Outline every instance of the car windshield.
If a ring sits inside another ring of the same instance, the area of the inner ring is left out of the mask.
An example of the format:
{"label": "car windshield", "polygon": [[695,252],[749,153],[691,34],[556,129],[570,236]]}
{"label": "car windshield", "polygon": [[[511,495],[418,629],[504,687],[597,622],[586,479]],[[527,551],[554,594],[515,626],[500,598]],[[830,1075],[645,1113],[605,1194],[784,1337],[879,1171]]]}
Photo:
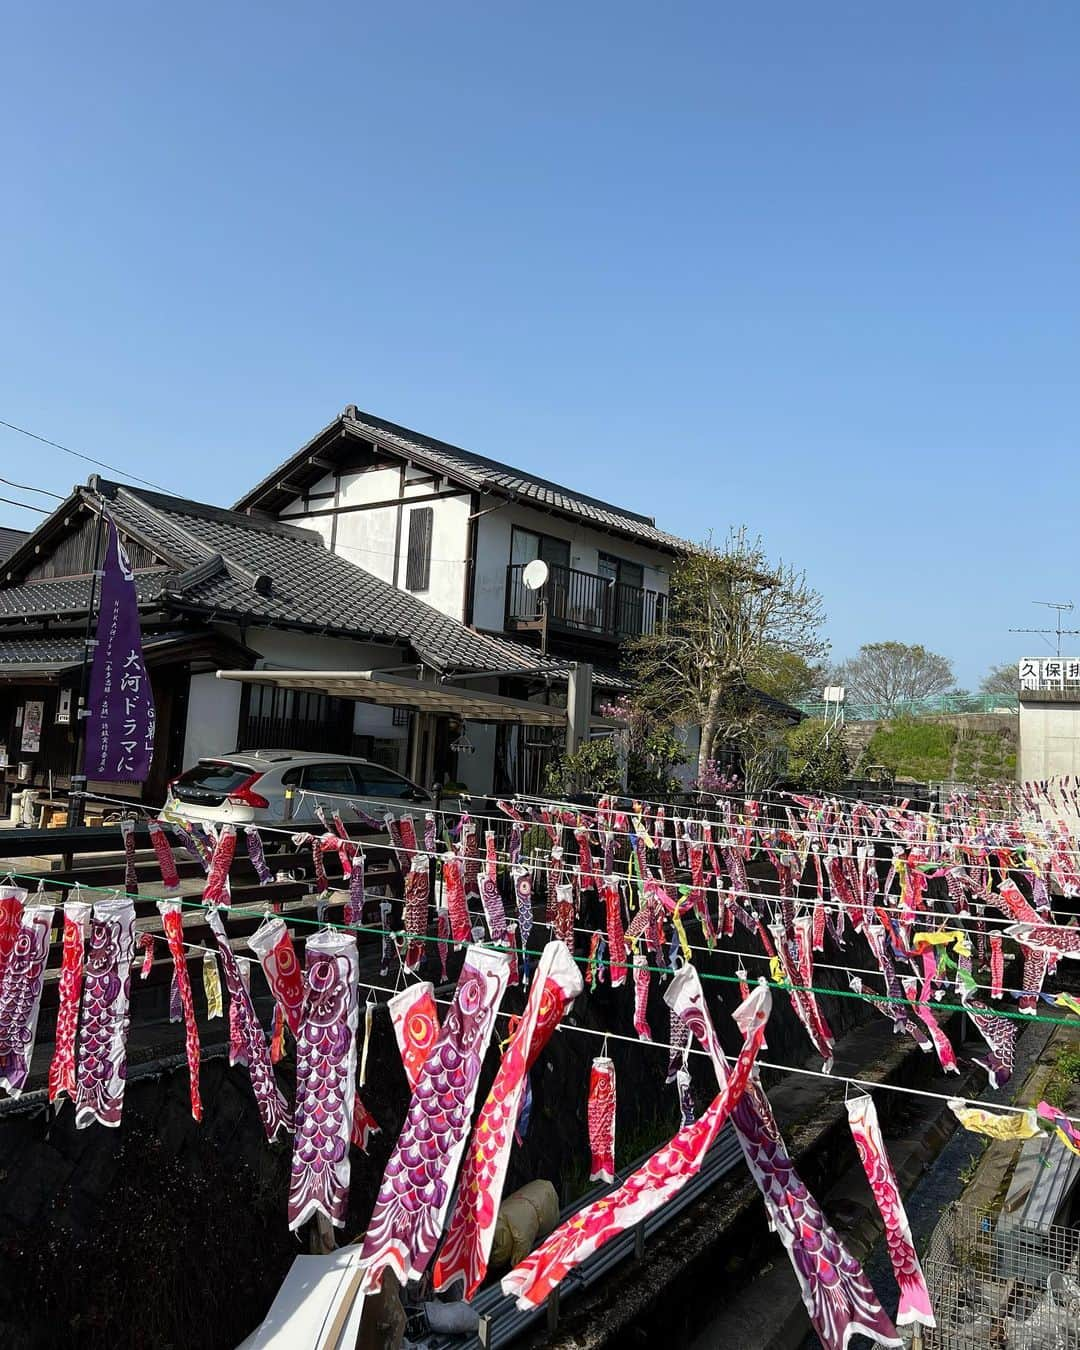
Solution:
{"label": "car windshield", "polygon": [[357,765],[356,771],[361,782],[363,795],[390,798],[412,798],[416,792],[414,784],[390,770],[374,764]]}
{"label": "car windshield", "polygon": [[225,793],[230,792],[252,777],[253,770],[249,767],[227,763],[202,761],[183,773],[177,781],[177,786],[198,788]]}
{"label": "car windshield", "polygon": [[351,766],[346,763],[332,762],[306,766],[303,771],[302,786],[309,791],[349,797],[358,791]]}

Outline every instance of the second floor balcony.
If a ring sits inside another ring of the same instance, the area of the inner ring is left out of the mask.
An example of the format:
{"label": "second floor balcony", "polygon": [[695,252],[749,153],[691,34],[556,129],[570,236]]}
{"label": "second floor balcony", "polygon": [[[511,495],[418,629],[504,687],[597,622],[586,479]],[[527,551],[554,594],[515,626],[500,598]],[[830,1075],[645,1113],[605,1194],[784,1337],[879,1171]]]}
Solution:
{"label": "second floor balcony", "polygon": [[663,593],[619,582],[604,576],[557,564],[550,564],[548,581],[541,590],[529,590],[523,583],[524,564],[512,564],[507,567],[506,602],[506,629],[512,631],[542,628],[545,621],[550,632],[572,633],[614,643],[637,636],[652,634],[662,625],[666,598]]}

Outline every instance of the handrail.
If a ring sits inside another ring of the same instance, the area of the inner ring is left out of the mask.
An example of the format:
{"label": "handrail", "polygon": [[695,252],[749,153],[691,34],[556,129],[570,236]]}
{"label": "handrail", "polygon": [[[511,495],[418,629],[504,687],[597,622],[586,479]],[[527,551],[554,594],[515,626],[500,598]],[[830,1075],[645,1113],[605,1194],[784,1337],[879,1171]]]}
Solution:
{"label": "handrail", "polygon": [[549,564],[549,578],[540,592],[527,589],[522,581],[526,563],[510,563],[507,569],[506,596],[506,618],[508,625],[517,622],[536,623],[545,615],[550,626],[617,639],[653,633],[663,621],[665,597],[662,593],[616,581],[598,574],[559,564]]}
{"label": "handrail", "polygon": [[[884,721],[907,717],[919,717],[949,714],[1015,712],[1019,706],[1019,693],[954,693],[916,700],[904,700],[891,704],[846,702],[841,706],[846,721]],[[812,699],[796,701],[796,706],[809,716],[834,718],[839,705]]]}

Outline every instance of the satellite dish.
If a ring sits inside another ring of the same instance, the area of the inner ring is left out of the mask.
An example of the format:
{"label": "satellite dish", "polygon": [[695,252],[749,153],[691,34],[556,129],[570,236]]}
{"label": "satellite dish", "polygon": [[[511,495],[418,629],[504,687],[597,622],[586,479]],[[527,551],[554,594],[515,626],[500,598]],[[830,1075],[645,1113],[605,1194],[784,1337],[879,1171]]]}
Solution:
{"label": "satellite dish", "polygon": [[527,590],[534,591],[539,590],[547,583],[549,576],[549,565],[541,559],[537,558],[529,562],[525,567],[522,573],[522,583]]}

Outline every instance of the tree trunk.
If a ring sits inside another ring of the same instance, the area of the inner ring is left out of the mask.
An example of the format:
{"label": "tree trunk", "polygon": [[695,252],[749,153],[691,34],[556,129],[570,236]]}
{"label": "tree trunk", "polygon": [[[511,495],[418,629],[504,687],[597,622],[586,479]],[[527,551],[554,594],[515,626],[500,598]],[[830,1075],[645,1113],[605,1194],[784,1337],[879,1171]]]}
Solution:
{"label": "tree trunk", "polygon": [[698,760],[698,780],[703,779],[706,773],[708,761],[714,757],[713,752],[716,738],[721,697],[720,685],[714,685],[710,692],[705,718],[701,727]]}

